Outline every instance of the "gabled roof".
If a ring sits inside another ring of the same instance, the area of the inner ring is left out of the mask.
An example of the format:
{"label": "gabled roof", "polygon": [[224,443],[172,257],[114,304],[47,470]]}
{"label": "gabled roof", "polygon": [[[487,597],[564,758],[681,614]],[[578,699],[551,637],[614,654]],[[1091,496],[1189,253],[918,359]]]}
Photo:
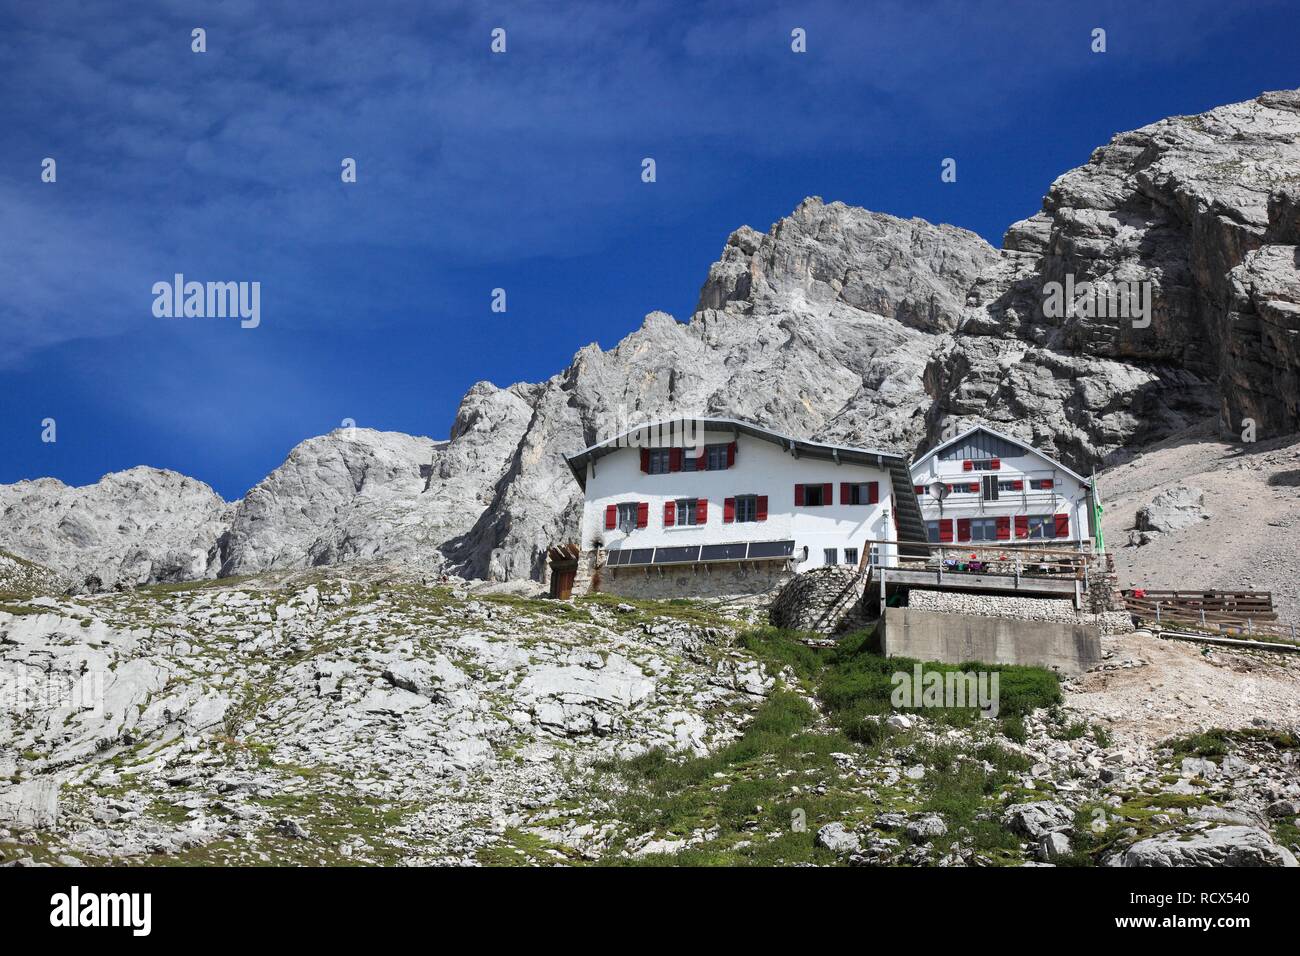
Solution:
{"label": "gabled roof", "polygon": [[1047,455],[1032,445],[1022,440],[998,431],[985,425],[975,425],[958,435],[921,454],[914,460],[911,467],[915,469],[945,449],[964,440],[975,432],[983,432],[1019,447],[1044,461],[1049,465],[1069,475],[1082,484],[1089,484],[1089,479],[1081,475]]}
{"label": "gabled roof", "polygon": [[[729,418],[687,418],[657,421],[633,428],[566,457],[569,466],[580,486],[585,490],[588,463],[628,446],[647,446],[648,442],[640,440],[640,435],[654,436],[665,433],[681,436],[688,421],[702,427],[705,432],[726,433],[733,437],[742,434],[777,445],[797,457],[806,457],[858,464],[865,464],[887,469],[894,463],[907,464],[906,456],[896,452],[848,446],[831,445],[794,438],[751,423]],[[625,441],[633,435],[639,436],[636,442]]]}

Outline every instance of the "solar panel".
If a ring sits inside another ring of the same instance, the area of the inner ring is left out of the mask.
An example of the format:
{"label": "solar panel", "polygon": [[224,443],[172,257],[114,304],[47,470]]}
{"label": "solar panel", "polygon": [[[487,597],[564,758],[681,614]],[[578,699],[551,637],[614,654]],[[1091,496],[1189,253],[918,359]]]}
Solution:
{"label": "solar panel", "polygon": [[625,560],[621,563],[625,565],[648,565],[652,563],[655,549],[651,548],[641,548],[639,549],[630,549]]}
{"label": "solar panel", "polygon": [[746,555],[747,544],[742,543],[706,545],[701,548],[700,561],[743,560]]}
{"label": "solar panel", "polygon": [[622,550],[608,550],[606,557],[606,566],[611,567],[617,566],[621,564],[626,555]]}
{"label": "solar panel", "polygon": [[655,564],[693,563],[699,560],[700,546],[661,547],[656,549],[654,559]]}
{"label": "solar panel", "polygon": [[755,542],[749,544],[748,559],[765,558],[789,558],[793,553],[795,544],[793,540],[783,541]]}

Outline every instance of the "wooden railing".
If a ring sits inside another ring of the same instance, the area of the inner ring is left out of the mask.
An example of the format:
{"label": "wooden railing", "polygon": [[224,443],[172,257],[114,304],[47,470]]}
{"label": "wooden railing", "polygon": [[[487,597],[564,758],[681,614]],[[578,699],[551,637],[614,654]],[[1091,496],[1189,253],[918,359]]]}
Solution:
{"label": "wooden railing", "polygon": [[1089,546],[1077,545],[1071,548],[1056,546],[1049,541],[1018,540],[989,542],[945,542],[869,539],[864,544],[863,561],[867,560],[873,544],[883,553],[889,548],[908,545],[924,545],[929,551],[928,559],[915,559],[894,555],[882,567],[927,566],[951,567],[954,562],[978,573],[1035,574],[1062,574],[1085,579],[1094,574],[1114,574],[1113,558],[1108,554],[1095,554]]}

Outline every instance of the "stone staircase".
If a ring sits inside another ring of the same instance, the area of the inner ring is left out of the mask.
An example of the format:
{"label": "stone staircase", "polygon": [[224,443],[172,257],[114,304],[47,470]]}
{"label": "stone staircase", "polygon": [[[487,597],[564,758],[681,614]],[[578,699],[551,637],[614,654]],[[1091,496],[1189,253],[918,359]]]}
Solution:
{"label": "stone staircase", "polygon": [[818,568],[799,574],[782,588],[769,609],[769,621],[773,626],[786,629],[827,634],[832,634],[866,622],[862,617],[862,597],[872,577],[872,566],[866,565],[860,568],[836,567]]}

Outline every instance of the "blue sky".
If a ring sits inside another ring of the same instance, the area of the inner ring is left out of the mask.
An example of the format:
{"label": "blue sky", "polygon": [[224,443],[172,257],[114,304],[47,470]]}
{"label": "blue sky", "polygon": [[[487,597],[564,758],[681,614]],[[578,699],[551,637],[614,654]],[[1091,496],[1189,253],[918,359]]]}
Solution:
{"label": "blue sky", "polygon": [[[0,7],[0,463],[0,483],[50,474],[76,485],[139,463],[175,469],[207,481],[232,500],[279,464],[294,444],[354,418],[358,425],[445,438],[461,395],[480,378],[503,384],[552,376],[587,342],[612,346],[655,308],[688,319],[709,266],[739,224],[764,230],[808,195],[971,228],[996,244],[1009,223],[1035,212],[1050,182],[1118,131],[1300,84],[1297,3],[821,2],[600,3],[374,2],[45,2]],[[180,272],[190,279],[260,281],[262,325],[242,330],[234,320],[154,318],[152,286]],[[358,160],[358,183],[340,182],[342,157]],[[1107,29],[1107,53],[1089,51],[1092,28]],[[957,183],[940,182],[942,158],[958,160]],[[791,53],[790,30],[806,29],[808,53]],[[507,53],[489,52],[492,28],[506,29]],[[43,158],[57,159],[57,183],[40,182]],[[491,290],[507,289],[508,312],[491,312]],[[641,182],[641,159],[656,159],[658,182]],[[207,30],[207,53],[191,52],[192,28]],[[44,418],[57,421],[57,442],[41,442]]]}

